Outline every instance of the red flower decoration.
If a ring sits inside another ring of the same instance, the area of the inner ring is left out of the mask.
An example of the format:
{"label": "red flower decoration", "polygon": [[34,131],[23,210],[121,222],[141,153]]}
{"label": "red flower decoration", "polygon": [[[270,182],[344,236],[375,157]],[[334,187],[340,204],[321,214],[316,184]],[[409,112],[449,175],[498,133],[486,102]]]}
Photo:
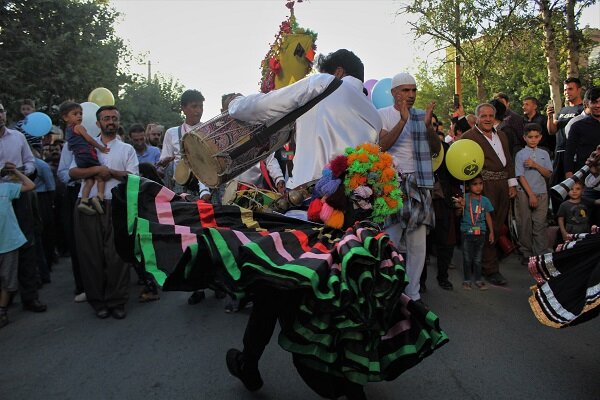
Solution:
{"label": "red flower decoration", "polygon": [[332,172],[332,174],[335,178],[339,178],[347,169],[348,164],[347,163],[347,157],[344,155],[340,155],[333,159],[330,163],[330,168]]}

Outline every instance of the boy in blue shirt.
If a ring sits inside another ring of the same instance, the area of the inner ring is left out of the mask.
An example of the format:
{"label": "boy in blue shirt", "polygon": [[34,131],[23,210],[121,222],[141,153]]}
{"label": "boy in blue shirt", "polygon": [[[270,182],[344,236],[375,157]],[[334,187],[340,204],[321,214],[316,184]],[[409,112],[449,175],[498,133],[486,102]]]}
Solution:
{"label": "boy in blue shirt", "polygon": [[[12,200],[19,198],[21,192],[32,191],[35,187],[34,183],[21,172],[16,167],[13,163],[7,162],[3,167],[1,171],[0,186],[0,329],[8,324],[7,307],[12,293],[16,292],[18,288],[18,262],[19,254],[18,249],[27,242],[26,238],[20,228],[12,206]],[[9,180],[15,176],[20,183],[14,183]]]}
{"label": "boy in blue shirt", "polygon": [[463,210],[463,215],[461,220],[460,229],[463,240],[463,266],[464,274],[463,289],[468,290],[472,290],[472,274],[476,285],[481,290],[488,290],[487,285],[483,282],[481,274],[482,270],[482,255],[487,233],[489,230],[489,244],[494,242],[494,233],[492,217],[490,213],[494,210],[492,205],[489,199],[482,195],[483,189],[483,180],[480,174],[465,183],[470,192],[466,194],[464,199],[456,199]]}
{"label": "boy in blue shirt", "polygon": [[516,210],[518,225],[520,250],[523,256],[522,264],[527,266],[529,257],[549,252],[546,230],[547,226],[547,215],[549,203],[546,181],[552,174],[552,164],[548,152],[537,147],[542,138],[542,128],[536,123],[527,123],[524,128],[523,138],[526,143],[525,147],[518,152],[515,157],[515,174],[520,184],[517,189]]}

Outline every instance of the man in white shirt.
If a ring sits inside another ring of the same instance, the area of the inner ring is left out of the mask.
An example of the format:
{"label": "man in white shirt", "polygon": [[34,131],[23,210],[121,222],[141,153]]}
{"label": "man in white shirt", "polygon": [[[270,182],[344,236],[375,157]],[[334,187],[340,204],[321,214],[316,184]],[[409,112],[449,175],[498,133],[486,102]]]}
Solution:
{"label": "man in white shirt", "polygon": [[394,163],[402,180],[401,185],[405,200],[402,208],[397,216],[393,216],[385,229],[390,238],[406,255],[406,269],[409,280],[405,293],[413,300],[420,300],[420,278],[426,258],[426,237],[428,229],[434,227],[435,221],[431,193],[434,183],[432,161],[432,154],[439,152],[441,145],[432,123],[434,103],[430,104],[426,111],[415,109],[413,106],[416,99],[417,87],[414,77],[407,73],[399,73],[392,78],[391,91],[395,104],[378,110],[383,124],[383,130],[380,136],[381,149],[390,152],[394,158]]}
{"label": "man in white shirt", "polygon": [[[178,193],[191,191],[173,182],[174,171],[181,159],[181,138],[186,134],[201,124],[201,119],[203,112],[203,103],[205,99],[199,90],[187,90],[182,94],[180,102],[182,110],[185,116],[185,120],[182,125],[170,128],[166,131],[163,143],[160,160],[156,166],[165,167],[165,180],[168,186]],[[197,196],[205,200],[210,200],[210,190],[202,183],[198,182]]]}
{"label": "man in white shirt", "polygon": [[364,66],[358,57],[348,50],[342,49],[319,59],[319,74],[312,75],[284,88],[267,93],[260,93],[233,99],[229,106],[230,115],[234,118],[245,121],[270,125],[285,115],[301,106],[324,91],[335,78],[342,79],[342,85],[308,111],[296,121],[296,148],[293,173],[287,183],[287,188],[293,188],[321,177],[323,168],[335,155],[343,155],[346,147],[353,147],[366,142],[376,143],[382,126],[378,112],[363,92]]}
{"label": "man in white shirt", "polygon": [[[77,167],[73,161],[69,173],[73,179],[84,179],[97,174],[106,179],[105,192],[105,214],[88,215],[75,211],[74,216],[75,234],[77,238],[78,257],[81,262],[81,274],[88,303],[94,308],[97,317],[103,319],[111,315],[118,320],[126,317],[125,306],[128,299],[129,267],[118,255],[115,249],[111,207],[112,190],[127,174],[138,174],[138,159],[135,149],[117,138],[117,133],[120,122],[120,114],[115,106],[101,106],[96,114],[97,124],[101,130],[101,135],[95,139],[110,149],[107,154],[98,153],[101,166],[83,169]],[[98,187],[94,186],[90,195],[94,196]]]}
{"label": "man in white shirt", "polygon": [[[288,113],[300,107],[324,91],[335,78],[342,79],[342,84],[334,91],[296,121],[296,154],[294,160],[293,178],[288,181],[288,187],[292,188],[321,177],[323,168],[334,156],[344,154],[345,147],[353,147],[366,142],[375,143],[381,130],[381,121],[373,105],[363,93],[364,67],[360,59],[353,52],[343,49],[318,59],[318,68],[321,73],[303,79],[292,85],[264,94],[257,94],[233,99],[229,106],[230,115],[234,118],[254,123],[264,123],[270,125]],[[228,368],[231,374],[240,379],[248,390],[253,391],[259,390],[263,384],[258,367],[259,360],[272,335],[278,316],[282,312],[281,302],[262,296],[257,296],[244,335],[244,347],[243,352],[233,348],[228,351],[226,359]],[[366,399],[362,386],[346,381],[343,390],[350,399]]]}

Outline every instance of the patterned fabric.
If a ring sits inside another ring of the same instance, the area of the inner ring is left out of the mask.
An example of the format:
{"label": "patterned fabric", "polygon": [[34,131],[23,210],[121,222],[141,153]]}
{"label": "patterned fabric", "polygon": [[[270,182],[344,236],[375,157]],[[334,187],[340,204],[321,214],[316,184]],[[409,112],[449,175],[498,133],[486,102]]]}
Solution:
{"label": "patterned fabric", "polygon": [[337,230],[275,214],[257,213],[234,206],[215,206],[201,201],[194,203],[185,202],[169,190],[149,180],[130,175],[125,183],[115,189],[113,198],[115,237],[119,252],[124,259],[138,259],[166,290],[193,290],[222,284],[239,298],[251,298],[253,293],[276,290],[291,291],[300,297],[300,304],[291,315],[292,323],[284,325],[279,340],[280,346],[294,354],[295,363],[312,370],[343,377],[360,384],[370,381],[391,380],[418,363],[448,340],[435,314],[403,294],[407,279],[401,258],[385,234],[367,224],[357,225],[345,231]]}
{"label": "patterned fabric", "polygon": [[416,166],[417,183],[420,188],[427,188],[432,189],[434,184],[434,178],[431,153],[429,145],[427,129],[424,122],[425,114],[424,110],[415,109],[411,107],[410,110],[410,129],[412,134],[413,142],[414,155]]}
{"label": "patterned fabric", "polygon": [[403,174],[401,177],[401,189],[406,198],[403,202],[403,206],[398,213],[387,220],[385,225],[388,226],[399,223],[401,224],[402,228],[411,231],[422,225],[425,225],[431,228],[435,228],[435,215],[432,203],[431,190],[426,188],[419,187],[417,180],[416,174]]}
{"label": "patterned fabric", "polygon": [[529,299],[530,306],[537,319],[543,324],[555,328],[561,328],[578,324],[589,320],[597,316],[600,311],[600,253],[598,249],[600,242],[600,234],[597,227],[593,227],[592,233],[572,235],[572,240],[558,247],[555,252],[529,258],[529,272],[537,282],[537,286],[532,286],[533,295]]}

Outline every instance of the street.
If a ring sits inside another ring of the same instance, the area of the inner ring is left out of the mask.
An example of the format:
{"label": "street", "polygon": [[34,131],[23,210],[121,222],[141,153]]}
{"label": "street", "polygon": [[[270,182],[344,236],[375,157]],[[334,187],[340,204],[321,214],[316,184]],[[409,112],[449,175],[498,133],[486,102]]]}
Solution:
{"label": "street", "polygon": [[[318,398],[304,383],[294,369],[290,354],[278,347],[274,336],[260,364],[264,387],[255,394],[247,392],[239,381],[229,375],[225,363],[225,352],[232,347],[240,348],[248,311],[227,315],[223,310],[227,300],[217,300],[212,291],[207,291],[207,299],[193,307],[187,304],[188,293],[163,292],[160,301],[142,304],[136,301],[140,288],[133,270],[127,319],[121,320],[96,318],[90,305],[73,303],[73,286],[69,258],[63,258],[53,267],[52,282],[40,291],[41,300],[48,304],[48,312],[40,314],[22,311],[18,298],[9,311],[10,324],[0,330],[0,400],[27,399],[61,400],[98,399],[274,399],[301,400]],[[508,287],[492,287],[487,291],[465,291],[460,286],[462,274],[460,256],[455,254],[456,269],[449,271],[455,291],[445,291],[438,287],[435,278],[435,263],[429,267],[428,291],[422,298],[440,318],[441,324],[451,341],[393,382],[371,383],[365,387],[369,399],[557,399],[600,400],[600,373],[599,318],[572,328],[558,330],[541,325],[531,312],[527,300],[533,280],[514,255],[503,261],[501,269],[509,282]]]}

